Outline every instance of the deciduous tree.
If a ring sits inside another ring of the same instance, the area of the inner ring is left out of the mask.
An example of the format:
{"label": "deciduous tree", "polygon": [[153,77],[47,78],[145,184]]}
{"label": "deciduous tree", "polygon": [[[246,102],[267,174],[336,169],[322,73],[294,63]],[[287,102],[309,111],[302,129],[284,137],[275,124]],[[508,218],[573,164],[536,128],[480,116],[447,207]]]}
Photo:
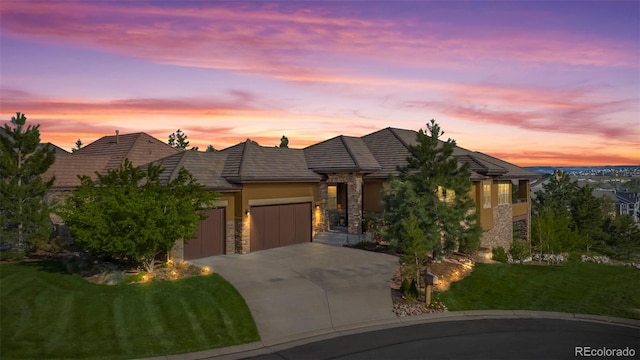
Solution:
{"label": "deciduous tree", "polygon": [[41,176],[55,161],[54,149],[49,146],[39,148],[40,140],[39,125],[26,125],[27,119],[24,114],[18,112],[13,118],[0,129],[0,230],[3,236],[0,241],[17,245],[19,249],[24,250],[28,244],[35,240],[47,239],[50,235],[52,230],[49,218],[50,207],[44,198],[54,182],[54,178],[45,181]]}
{"label": "deciduous tree", "polygon": [[108,255],[115,258],[128,257],[140,262],[150,273],[154,268],[154,259],[159,253],[170,249],[177,239],[192,239],[202,216],[199,211],[213,206],[216,194],[206,191],[196,181],[188,171],[182,168],[174,179],[166,184],[161,183],[160,176],[163,170],[159,165],[150,165],[144,169],[132,165],[130,161],[126,160],[118,170],[111,170],[105,175],[98,174],[97,182],[92,181],[88,176],[81,177],[81,186],[74,190],[59,213],[68,225],[76,243],[97,254]]}

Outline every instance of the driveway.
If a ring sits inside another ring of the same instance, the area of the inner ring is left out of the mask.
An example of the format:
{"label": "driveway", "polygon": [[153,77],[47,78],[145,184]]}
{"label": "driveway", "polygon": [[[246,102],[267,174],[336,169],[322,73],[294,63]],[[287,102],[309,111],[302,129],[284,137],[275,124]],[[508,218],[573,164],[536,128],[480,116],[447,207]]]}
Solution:
{"label": "driveway", "polygon": [[399,264],[398,258],[390,255],[316,243],[306,243],[271,249],[243,255],[224,255],[189,261],[194,265],[210,267],[236,287],[246,301],[256,322],[262,343],[267,346],[307,336],[320,335],[358,324],[383,322],[397,318],[393,312],[390,294],[390,281]]}

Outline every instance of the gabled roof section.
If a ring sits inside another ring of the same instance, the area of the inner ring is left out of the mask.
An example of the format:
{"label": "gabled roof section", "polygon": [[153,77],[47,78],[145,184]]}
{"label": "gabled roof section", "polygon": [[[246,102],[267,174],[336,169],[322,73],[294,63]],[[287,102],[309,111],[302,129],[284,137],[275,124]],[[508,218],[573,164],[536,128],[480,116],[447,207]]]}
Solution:
{"label": "gabled roof section", "polygon": [[67,153],[55,154],[55,161],[52,165],[42,176],[43,179],[47,180],[54,176],[56,178],[52,187],[55,190],[70,190],[75,188],[80,185],[79,175],[89,176],[93,180],[97,180],[96,172],[102,173],[106,173],[106,167],[110,160],[110,156],[106,155],[79,155]]}
{"label": "gabled roof section", "polygon": [[139,166],[183,151],[171,146],[143,132],[137,133],[105,136],[89,144],[73,153],[75,155],[106,155],[110,157],[110,161],[107,165],[106,169],[116,169],[122,164],[125,158],[129,159],[134,166]]}
{"label": "gabled roof section", "polygon": [[206,189],[224,191],[228,191],[239,190],[239,187],[230,183],[222,177],[222,173],[228,154],[216,152],[183,151],[178,153],[153,162],[163,167],[164,169],[160,176],[161,183],[166,184],[175,178],[183,167],[191,173],[197,181]]}
{"label": "gabled roof section", "polygon": [[376,172],[382,169],[382,168],[362,138],[343,136],[341,135],[314,145],[312,145],[304,149],[304,154],[309,168],[317,172],[322,173],[341,171]]}
{"label": "gabled roof section", "polygon": [[219,151],[227,156],[222,172],[222,176],[229,181],[233,183],[237,183],[271,181],[290,181],[294,182],[303,181],[318,182],[321,176],[309,169],[306,162],[303,150],[277,147],[265,147],[246,141],[221,151]]}
{"label": "gabled roof section", "polygon": [[46,142],[48,143],[41,143],[39,144],[39,148],[43,148],[49,146],[54,150],[55,154],[69,154],[71,153],[58,146],[50,142]]}

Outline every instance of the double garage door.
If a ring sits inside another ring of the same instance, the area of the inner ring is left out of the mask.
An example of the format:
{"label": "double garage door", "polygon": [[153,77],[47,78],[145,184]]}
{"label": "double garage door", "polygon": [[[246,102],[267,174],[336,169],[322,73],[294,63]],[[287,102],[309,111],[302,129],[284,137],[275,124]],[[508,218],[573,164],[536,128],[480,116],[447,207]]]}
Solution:
{"label": "double garage door", "polygon": [[271,205],[261,206],[252,206],[250,210],[250,216],[251,220],[250,229],[250,252],[282,246],[290,245],[300,243],[310,242],[312,233],[311,222],[311,203],[299,203],[297,204]]}
{"label": "double garage door", "polygon": [[184,246],[184,260],[191,260],[211,256],[225,254],[225,212],[226,208],[216,208],[204,212],[207,218],[200,222],[198,229],[194,238],[186,242]]}

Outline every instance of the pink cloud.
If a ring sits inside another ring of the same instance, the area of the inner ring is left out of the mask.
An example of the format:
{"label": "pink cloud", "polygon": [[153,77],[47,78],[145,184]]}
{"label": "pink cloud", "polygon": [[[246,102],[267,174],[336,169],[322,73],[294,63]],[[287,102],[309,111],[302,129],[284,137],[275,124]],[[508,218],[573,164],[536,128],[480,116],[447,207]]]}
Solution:
{"label": "pink cloud", "polygon": [[[488,37],[475,35],[486,31],[462,24],[436,23],[422,24],[410,21],[396,22],[330,14],[320,8],[312,9],[309,5],[269,6],[265,4],[229,3],[188,8],[160,7],[139,3],[113,5],[102,2],[81,2],[47,3],[10,2],[3,4],[2,25],[3,33],[34,38],[44,41],[62,41],[83,46],[168,64],[214,68],[293,81],[335,81],[353,73],[345,60],[354,58],[420,67],[454,68],[469,67],[473,63],[513,61],[522,64],[552,63],[577,65],[637,67],[637,58],[632,44],[599,37],[585,38],[563,32],[542,30],[535,33],[506,28],[498,29]],[[331,68],[324,68],[317,63],[319,58],[328,59],[336,64]]]}

